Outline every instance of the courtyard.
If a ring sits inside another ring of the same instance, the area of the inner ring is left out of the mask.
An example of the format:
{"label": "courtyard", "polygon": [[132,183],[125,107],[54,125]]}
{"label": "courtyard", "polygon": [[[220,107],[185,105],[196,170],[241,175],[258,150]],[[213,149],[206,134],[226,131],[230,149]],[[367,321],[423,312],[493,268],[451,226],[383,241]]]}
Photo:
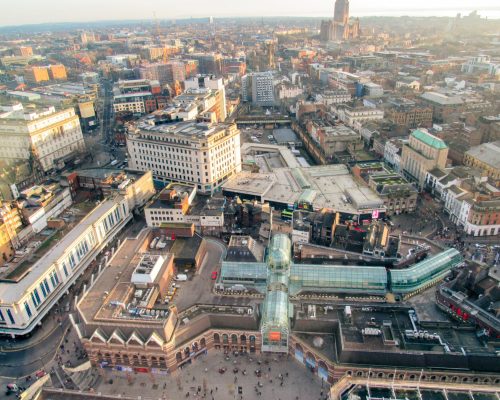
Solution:
{"label": "courtyard", "polygon": [[152,399],[169,399],[193,398],[215,400],[256,399],[291,400],[305,400],[326,399],[328,395],[329,385],[323,382],[315,375],[291,356],[286,355],[266,354],[262,355],[254,354],[241,355],[227,354],[220,352],[214,352],[198,357],[193,363],[169,375],[146,374],[100,369],[101,378],[95,388],[95,392],[111,395],[119,395],[133,397],[141,396],[141,400]]}

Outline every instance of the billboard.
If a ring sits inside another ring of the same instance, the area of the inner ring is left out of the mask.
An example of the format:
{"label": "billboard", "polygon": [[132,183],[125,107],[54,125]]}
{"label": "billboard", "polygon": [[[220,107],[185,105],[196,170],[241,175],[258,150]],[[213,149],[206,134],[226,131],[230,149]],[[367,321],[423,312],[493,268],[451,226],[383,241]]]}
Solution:
{"label": "billboard", "polygon": [[268,337],[270,341],[272,341],[276,342],[281,340],[281,332],[277,331],[279,332],[269,332]]}

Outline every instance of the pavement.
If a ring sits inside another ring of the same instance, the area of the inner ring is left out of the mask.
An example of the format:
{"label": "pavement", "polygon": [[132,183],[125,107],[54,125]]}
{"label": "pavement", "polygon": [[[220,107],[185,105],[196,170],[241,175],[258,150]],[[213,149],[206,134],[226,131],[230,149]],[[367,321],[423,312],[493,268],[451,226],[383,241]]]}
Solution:
{"label": "pavement", "polygon": [[[326,399],[329,391],[329,385],[323,384],[318,377],[314,375],[292,357],[287,356],[250,354],[245,356],[238,356],[230,355],[226,357],[222,352],[213,351],[207,355],[199,357],[190,365],[167,376],[148,374],[138,374],[106,370],[100,370],[102,378],[94,390],[103,394],[124,395],[133,397],[140,396],[143,400],[158,399],[204,398],[210,400],[250,400],[255,399],[274,400],[307,400]],[[257,377],[255,372],[259,368],[262,372],[261,378]],[[226,373],[219,373],[219,368],[226,368]],[[281,384],[280,374],[284,380]],[[237,373],[232,372],[237,367]],[[240,387],[242,394],[238,393]]]}

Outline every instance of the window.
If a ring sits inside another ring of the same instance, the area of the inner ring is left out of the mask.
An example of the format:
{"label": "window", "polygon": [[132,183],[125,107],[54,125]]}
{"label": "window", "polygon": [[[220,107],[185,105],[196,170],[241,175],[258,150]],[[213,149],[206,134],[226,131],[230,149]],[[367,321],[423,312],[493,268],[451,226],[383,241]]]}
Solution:
{"label": "window", "polygon": [[24,306],[28,316],[28,318],[31,318],[32,314],[31,310],[27,301],[25,301],[24,304]]}
{"label": "window", "polygon": [[64,261],[62,264],[63,270],[64,272],[66,277],[70,276],[69,275],[67,269],[66,264]]}
{"label": "window", "polygon": [[7,314],[11,323],[11,324],[15,324],[15,320],[10,309],[7,309]]}
{"label": "window", "polygon": [[0,311],[0,322],[4,322],[5,320],[4,316],[1,310]]}
{"label": "window", "polygon": [[37,289],[35,288],[31,294],[31,297],[33,302],[36,307],[41,303],[41,300]]}
{"label": "window", "polygon": [[44,297],[47,297],[47,292],[45,288],[43,281],[41,284],[40,282],[40,288]]}
{"label": "window", "polygon": [[52,271],[50,275],[51,283],[52,281],[52,286],[55,288],[59,283],[59,279],[55,271]]}
{"label": "window", "polygon": [[45,286],[47,293],[50,294],[51,292],[51,290],[47,280],[47,278],[45,278],[43,282]]}

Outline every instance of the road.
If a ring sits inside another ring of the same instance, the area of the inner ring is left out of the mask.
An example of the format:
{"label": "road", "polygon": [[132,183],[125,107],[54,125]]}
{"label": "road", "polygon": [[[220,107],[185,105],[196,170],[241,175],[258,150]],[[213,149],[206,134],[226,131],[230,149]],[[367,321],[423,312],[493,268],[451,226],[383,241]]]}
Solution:
{"label": "road", "polygon": [[219,241],[212,239],[205,239],[207,242],[207,253],[203,261],[195,276],[190,280],[178,283],[179,288],[178,293],[174,299],[174,302],[180,312],[196,304],[236,305],[239,306],[248,305],[256,300],[252,298],[242,297],[235,298],[215,295],[212,290],[216,280],[211,280],[211,275],[214,270],[220,272],[220,265],[226,253],[225,245]]}
{"label": "road", "polygon": [[61,326],[55,325],[51,333],[36,345],[21,350],[13,351],[5,350],[0,353],[0,378],[15,377],[22,377],[29,375],[38,370],[43,369],[47,370],[47,366],[51,363],[61,341],[62,334],[69,325],[69,320],[66,318]]}
{"label": "road", "polygon": [[[10,349],[5,340],[0,343],[0,383],[4,383],[6,377],[21,377],[32,374],[40,369],[49,370],[59,344],[61,342],[64,331],[70,326],[69,319],[69,313],[57,314],[52,310],[50,314],[44,319],[42,329],[35,331],[31,337],[25,340],[19,340],[15,344],[18,349]],[[104,249],[94,262],[91,263],[84,273],[75,283],[69,295],[62,298],[59,305],[63,306],[68,303],[73,307],[74,301],[74,296],[81,291],[81,287],[90,280],[91,274],[97,270],[99,264],[103,262],[103,255],[107,249]],[[118,236],[122,242],[124,238],[131,236],[136,236],[139,231],[144,227],[144,220],[140,219],[126,227]],[[61,319],[61,325],[57,323],[59,316]]]}

